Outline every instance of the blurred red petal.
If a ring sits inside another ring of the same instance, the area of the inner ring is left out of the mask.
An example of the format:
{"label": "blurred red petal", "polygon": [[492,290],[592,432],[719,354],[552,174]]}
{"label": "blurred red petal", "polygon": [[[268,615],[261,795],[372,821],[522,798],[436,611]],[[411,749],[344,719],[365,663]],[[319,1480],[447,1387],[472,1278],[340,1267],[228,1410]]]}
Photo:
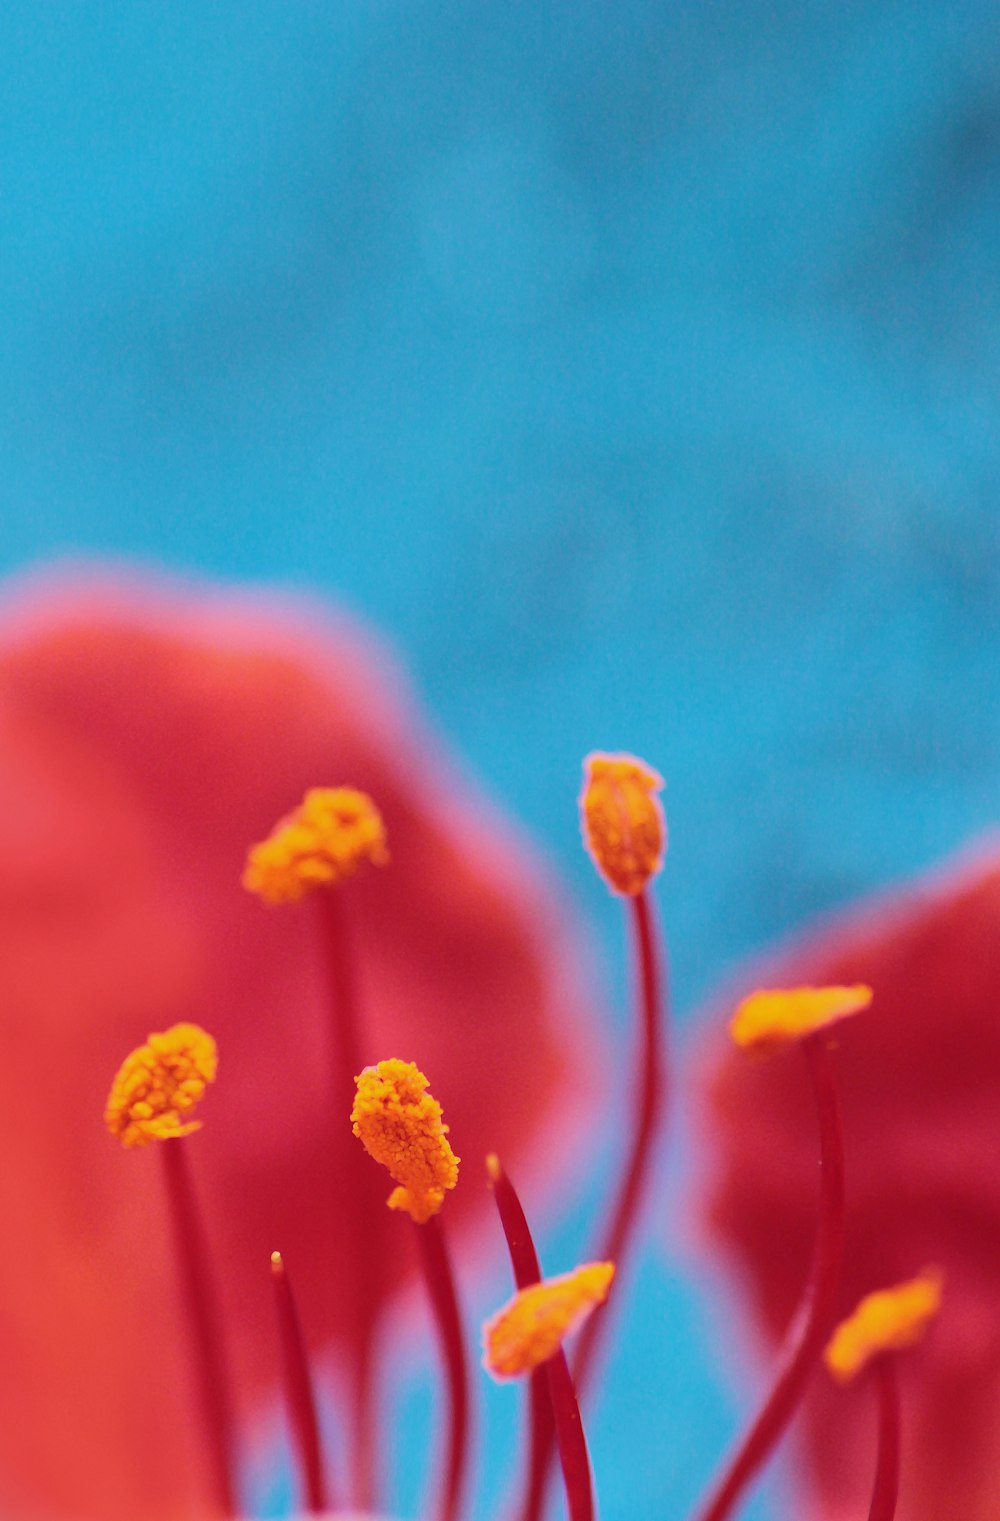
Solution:
{"label": "blurred red petal", "polygon": [[[843,1097],[847,1154],[848,1232],[841,1310],[846,1315],[863,1294],[910,1276],[930,1263],[945,1269],[943,1314],[923,1347],[903,1359],[904,1467],[898,1521],[928,1521],[949,1514],[971,1521],[993,1521],[1000,1512],[1000,848],[992,844],[948,871],[854,909],[750,970],[740,986],[865,981],[875,989],[872,1009],[839,1031],[837,1061]],[[702,1130],[715,1152],[708,1204],[710,1229],[743,1280],[758,1324],[772,1344],[783,1334],[801,1289],[815,1220],[816,1129],[795,1059],[752,1062],[726,1046],[723,1018],[706,1054],[707,1084]],[[865,1514],[874,1464],[874,1403],[867,1388],[836,1389],[819,1373],[809,1402],[803,1455],[805,1479],[823,1518]]]}
{"label": "blurred red petal", "polygon": [[186,1377],[155,1150],[124,1154],[103,1131],[101,1116],[110,1080],[124,1054],[150,1032],[183,1018],[201,1021],[220,1042],[220,1079],[203,1104],[204,1129],[186,1142],[214,1243],[240,1389],[254,1395],[275,1376],[267,1261],[276,1244],[293,1264],[303,1317],[316,1343],[351,1343],[336,1276],[345,1253],[364,1253],[385,1294],[400,1275],[400,1221],[385,1211],[371,1240],[347,1240],[338,1220],[349,1166],[365,1165],[346,1118],[325,1143],[327,1011],[313,904],[270,911],[239,887],[245,852],[312,784],[345,781],[371,792],[386,818],[393,865],[348,883],[344,907],[357,948],[369,1058],[415,1058],[430,1075],[470,1174],[453,1201],[459,1216],[482,1199],[476,1161],[492,1148],[516,1159],[568,1110],[581,1077],[589,1008],[553,896],[523,845],[474,797],[415,717],[380,651],[354,630],[253,598],[120,578],[58,578],[15,594],[0,627],[0,956],[5,1036],[0,1095],[7,1158],[0,1179],[6,1249],[0,1258],[0,1510],[23,1521],[58,1512],[98,1521],[200,1514],[205,1486]]}

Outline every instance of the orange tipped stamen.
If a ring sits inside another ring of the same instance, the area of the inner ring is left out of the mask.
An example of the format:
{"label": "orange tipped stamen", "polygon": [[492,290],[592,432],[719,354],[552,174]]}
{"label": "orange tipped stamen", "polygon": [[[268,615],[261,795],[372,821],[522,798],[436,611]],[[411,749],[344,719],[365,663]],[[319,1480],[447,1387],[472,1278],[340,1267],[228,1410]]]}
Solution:
{"label": "orange tipped stamen", "polygon": [[559,1350],[565,1337],[578,1327],[607,1297],[615,1269],[613,1262],[588,1263],[569,1273],[537,1283],[519,1291],[484,1327],[484,1367],[498,1379],[520,1377],[545,1363]]}
{"label": "orange tipped stamen", "polygon": [[642,892],[653,875],[661,869],[666,845],[666,826],[662,807],[656,795],[663,787],[663,779],[645,763],[631,755],[594,752],[584,761],[585,781],[580,800],[584,841],[603,879],[612,891],[631,897]]}
{"label": "orange tipped stamen", "polygon": [[808,1036],[802,1044],[817,1110],[820,1138],[820,1195],[818,1224],[812,1264],[798,1312],[792,1323],[771,1391],[755,1420],[734,1453],[698,1516],[698,1521],[722,1521],[732,1513],[746,1487],[773,1450],[800,1403],[813,1370],[821,1356],[832,1327],[843,1252],[845,1208],[843,1136],[839,1102],[829,1050],[821,1034]]}
{"label": "orange tipped stamen", "polygon": [[110,1132],[128,1147],[144,1146],[152,1141],[179,1138],[200,1128],[201,1122],[191,1117],[208,1084],[215,1080],[217,1069],[217,1049],[214,1039],[197,1024],[180,1023],[161,1033],[150,1034],[147,1042],[128,1055],[114,1078],[103,1118]]}
{"label": "orange tipped stamen", "polygon": [[300,805],[277,824],[269,837],[251,848],[242,879],[244,886],[267,902],[275,904],[297,901],[315,888],[334,886],[354,873],[364,861],[383,866],[388,860],[385,830],[378,810],[369,795],[350,787],[310,788]]}
{"label": "orange tipped stamen", "polygon": [[307,1509],[314,1514],[325,1512],[330,1504],[318,1425],[315,1397],[306,1348],[294,1295],[281,1253],[275,1250],[271,1255],[270,1263],[290,1422],[300,1461]]}
{"label": "orange tipped stamen", "polygon": [[424,1223],[440,1209],[446,1191],[456,1187],[459,1161],[450,1147],[440,1105],[427,1091],[428,1080],[414,1064],[390,1058],[364,1070],[356,1079],[357,1093],[351,1117],[354,1132],[371,1156],[386,1167],[398,1186],[387,1199],[388,1207],[408,1212],[417,1223]]}
{"label": "orange tipped stamen", "polygon": [[927,1269],[915,1278],[890,1288],[872,1293],[862,1299],[852,1314],[838,1326],[826,1349],[825,1360],[830,1373],[841,1382],[850,1381],[876,1357],[910,1347],[920,1341],[940,1309],[943,1277],[937,1269]]}
{"label": "orange tipped stamen", "polygon": [[[561,1346],[547,1363],[533,1370],[530,1376],[530,1445],[526,1494],[520,1513],[525,1519],[539,1513],[542,1504],[549,1456],[554,1435],[558,1441],[570,1521],[591,1521],[593,1514],[593,1494],[588,1451],[575,1390],[565,1354]],[[518,1290],[540,1283],[541,1275],[537,1253],[518,1195],[495,1155],[487,1157],[487,1167]]]}
{"label": "orange tipped stamen", "polygon": [[864,985],[855,986],[805,987],[790,989],[757,991],[742,1001],[737,1008],[730,1023],[730,1034],[737,1045],[749,1051],[762,1053],[789,1045],[868,1008],[872,1001],[872,989]]}

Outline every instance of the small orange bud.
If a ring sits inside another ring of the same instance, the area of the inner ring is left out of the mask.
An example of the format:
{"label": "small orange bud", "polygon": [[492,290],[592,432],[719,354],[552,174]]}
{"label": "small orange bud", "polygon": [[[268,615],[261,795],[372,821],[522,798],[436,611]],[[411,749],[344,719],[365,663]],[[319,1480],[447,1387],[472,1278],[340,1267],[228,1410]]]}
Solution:
{"label": "small orange bud", "polygon": [[391,1058],[366,1069],[356,1078],[357,1093],[351,1116],[353,1130],[371,1156],[386,1167],[398,1186],[387,1200],[389,1208],[405,1211],[418,1223],[424,1223],[441,1208],[445,1191],[456,1187],[459,1161],[447,1140],[448,1126],[443,1123],[441,1106],[427,1091],[428,1079],[414,1064]]}
{"label": "small orange bud", "polygon": [[849,1381],[876,1357],[887,1352],[902,1350],[918,1342],[940,1310],[943,1278],[937,1269],[927,1269],[914,1279],[885,1290],[875,1292],[862,1299],[855,1310],[836,1330],[825,1352],[825,1362],[833,1376],[843,1382]]}
{"label": "small orange bud", "polygon": [[632,755],[594,752],[584,761],[585,781],[580,801],[584,842],[602,876],[613,891],[633,897],[641,893],[652,876],[661,869],[666,845],[666,824],[662,806],[656,795],[664,786],[663,779],[651,768]]}
{"label": "small orange bud", "polygon": [[115,1077],[103,1116],[111,1134],[118,1137],[125,1146],[143,1146],[153,1141],[180,1137],[200,1128],[201,1122],[190,1117],[208,1085],[216,1079],[217,1051],[215,1040],[197,1024],[179,1023],[162,1033],[150,1034],[147,1043],[129,1053]]}
{"label": "small orange bud", "polygon": [[554,1355],[566,1337],[602,1303],[606,1300],[615,1271],[614,1263],[598,1262],[582,1265],[570,1273],[545,1280],[521,1290],[484,1325],[484,1366],[496,1378],[513,1378],[529,1373]]}
{"label": "small orange bud", "polygon": [[739,1004],[730,1023],[730,1033],[735,1043],[748,1051],[762,1053],[791,1044],[868,1008],[872,1001],[872,989],[864,985],[761,990],[750,995]]}
{"label": "small orange bud", "polygon": [[299,806],[278,823],[268,838],[250,848],[242,879],[243,886],[271,904],[297,901],[314,888],[335,885],[353,873],[365,859],[378,866],[389,861],[383,820],[370,796],[351,787],[311,788]]}

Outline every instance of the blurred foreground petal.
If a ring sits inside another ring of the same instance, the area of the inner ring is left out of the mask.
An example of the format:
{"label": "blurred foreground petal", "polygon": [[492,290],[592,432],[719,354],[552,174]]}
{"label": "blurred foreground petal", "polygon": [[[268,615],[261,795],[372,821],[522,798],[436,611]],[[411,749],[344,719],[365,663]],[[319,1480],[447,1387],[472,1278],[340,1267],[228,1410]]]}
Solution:
{"label": "blurred foreground petal", "polygon": [[[772,986],[865,982],[875,991],[871,1010],[836,1032],[847,1152],[848,1223],[841,1314],[872,1290],[910,1277],[929,1262],[940,1264],[948,1284],[948,1301],[927,1342],[901,1369],[904,1405],[903,1472],[898,1521],[928,1521],[944,1515],[992,1521],[1000,1514],[1000,846],[995,843],[947,871],[864,904],[747,970],[741,989],[762,981]],[[783,1335],[805,1276],[815,1219],[816,1163],[813,1124],[793,1063],[749,1063],[725,1041],[724,1010],[705,1053],[703,1133],[715,1155],[709,1189],[709,1226],[747,1290],[757,1324],[772,1345]],[[826,1521],[865,1514],[872,1481],[875,1435],[873,1401],[817,1375],[808,1406],[803,1467],[815,1514]]]}

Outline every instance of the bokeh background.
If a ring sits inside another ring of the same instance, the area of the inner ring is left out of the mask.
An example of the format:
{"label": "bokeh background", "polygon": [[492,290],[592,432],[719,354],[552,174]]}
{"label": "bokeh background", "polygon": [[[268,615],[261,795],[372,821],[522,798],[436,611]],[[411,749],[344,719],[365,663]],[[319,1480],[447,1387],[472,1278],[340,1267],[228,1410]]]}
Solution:
{"label": "bokeh background", "polygon": [[[53,556],[113,555],[231,580],[305,589],[339,601],[390,635],[432,715],[493,794],[539,838],[576,898],[608,991],[609,1022],[626,1020],[620,921],[580,854],[574,805],[580,755],[594,746],[636,749],[667,772],[673,849],[662,894],[682,1023],[741,956],[813,915],[937,860],[994,820],[1000,762],[1000,10],[986,0],[700,0],[498,0],[257,0],[93,6],[6,0],[0,26],[0,569],[11,572]],[[724,1305],[699,1291],[670,1245],[674,1194],[666,1193],[591,1434],[606,1520],[684,1515],[743,1403]],[[394,1504],[414,1515],[429,1421],[416,1354],[401,1377]],[[501,1476],[514,1400],[493,1398],[482,1516]],[[585,1193],[545,1244],[554,1268],[581,1238],[593,1200]],[[262,1483],[262,1504],[281,1506],[278,1479]]]}

